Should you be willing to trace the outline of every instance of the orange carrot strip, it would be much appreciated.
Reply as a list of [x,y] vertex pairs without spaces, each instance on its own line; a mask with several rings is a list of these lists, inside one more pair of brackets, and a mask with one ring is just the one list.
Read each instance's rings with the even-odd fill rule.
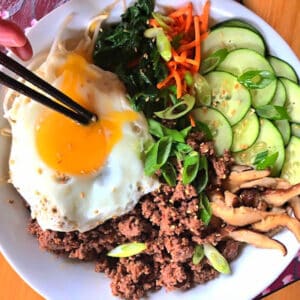
[[173,77],[173,74],[168,75],[163,81],[162,81],[157,84],[157,88],[160,89],[161,89],[166,86]]
[[187,9],[188,9],[187,13],[187,17],[185,27],[184,33],[185,32],[186,34],[189,30],[192,23],[193,15],[193,8],[192,3],[189,3]]
[[208,30],[209,13],[210,9],[210,0],[207,0],[203,8],[203,11],[201,17],[201,32],[207,32]]
[[194,117],[190,114],[189,115],[190,123],[192,127],[196,127],[196,125]]
[[176,83],[177,91],[177,98],[181,98],[182,94],[182,85],[180,76],[178,72],[177,71],[173,71],[173,75]]
[[169,14],[169,17],[174,18],[181,16],[185,14],[186,14],[186,12],[188,8],[190,3],[189,4],[181,8],[180,8]]
[[198,66],[198,62],[193,59],[186,59],[186,62],[194,66]]
[[194,17],[195,36],[195,44],[196,42],[195,49],[195,56],[194,60],[195,60],[197,64],[195,68],[195,72],[197,72],[198,71],[200,66],[201,52],[200,46],[201,42],[200,35],[200,24],[199,17],[197,16]]
[[194,48],[196,46],[196,42],[194,41],[191,42],[187,44],[183,45],[181,45],[178,49],[178,53],[180,53],[187,50]]
[[158,27],[159,25],[156,20],[152,18],[153,19],[149,19],[149,25],[152,27]]

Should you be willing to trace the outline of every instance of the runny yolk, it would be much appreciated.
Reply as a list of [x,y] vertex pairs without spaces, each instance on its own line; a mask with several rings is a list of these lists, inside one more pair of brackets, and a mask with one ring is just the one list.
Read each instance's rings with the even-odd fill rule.
[[[136,120],[138,117],[137,113],[129,110],[120,112],[114,111],[104,116],[98,116],[99,120],[88,126],[84,126],[77,123],[61,114],[54,111],[48,111],[42,114],[36,124],[36,145],[38,153],[43,161],[50,167],[58,172],[75,175],[88,174],[101,168],[104,164],[114,146],[122,137],[122,128],[124,123]],[[96,76],[94,72],[88,69],[88,63],[83,57],[76,54],[70,54],[67,59],[66,63],[59,69],[57,75],[63,78],[62,84],[60,89],[71,98],[85,107],[93,111],[93,107],[84,98],[78,90],[78,86],[84,86],[87,80]]]

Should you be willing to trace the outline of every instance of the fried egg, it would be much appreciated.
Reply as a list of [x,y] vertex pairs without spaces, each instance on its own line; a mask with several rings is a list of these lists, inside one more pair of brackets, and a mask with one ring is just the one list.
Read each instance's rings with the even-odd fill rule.
[[6,115],[11,124],[12,136],[12,143],[9,164],[11,182],[30,206],[32,218],[36,218],[41,228],[65,232],[77,230],[83,232],[94,228],[107,220],[121,215],[131,210],[142,196],[158,188],[159,184],[156,178],[145,176],[144,171],[143,155],[147,144],[151,139],[144,116],[132,110],[126,98],[126,90],[116,75],[98,68],[90,62],[79,52],[62,51],[49,57],[36,71],[42,77],[74,100],[98,115],[98,121],[88,126],[84,126],[22,95],[17,95]]

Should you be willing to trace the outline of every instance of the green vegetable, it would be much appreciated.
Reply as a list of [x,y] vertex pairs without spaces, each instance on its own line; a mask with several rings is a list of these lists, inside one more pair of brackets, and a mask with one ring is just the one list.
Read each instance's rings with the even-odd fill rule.
[[181,161],[182,160],[184,160],[185,156],[192,151],[193,151],[193,148],[186,144],[182,143],[179,143],[175,145],[175,152],[177,159]]
[[121,245],[118,246],[107,253],[107,256],[114,257],[121,257],[119,258],[125,257],[129,257],[140,253],[144,251],[147,247],[145,243],[135,242],[131,242],[133,243],[129,243]]
[[166,61],[168,61],[171,59],[172,55],[171,48],[171,44],[167,36],[163,31],[159,31],[156,37],[156,43],[158,51],[163,59]]
[[151,18],[154,7],[154,0],[138,0],[133,6],[129,7],[121,17],[121,22],[115,25],[105,27],[99,32],[93,55],[94,63],[103,69],[116,73],[120,79],[125,84],[128,94],[128,98],[133,108],[138,111],[142,109],[147,118],[155,112],[164,108],[164,102],[158,102],[158,98],[163,98],[168,95],[162,91],[156,88],[156,84],[166,78],[168,71],[167,67],[163,62],[157,48],[155,40],[149,39],[144,36],[144,32],[148,27],[147,21]]
[[219,272],[225,274],[230,274],[231,272],[230,266],[229,264],[222,254],[213,246],[209,244],[204,244],[203,246],[205,255],[214,269],[215,269]]
[[192,263],[195,265],[199,264],[204,257],[204,250],[202,245],[196,245],[192,259]]
[[238,82],[242,84],[246,87],[250,89],[262,89],[266,87],[273,82],[276,78],[275,74],[269,71],[265,70],[256,70],[254,71],[248,71],[243,74],[237,78]]
[[190,87],[193,85],[194,81],[192,74],[188,71],[184,74],[184,77],[186,84]]
[[177,49],[178,49],[180,45],[180,41],[181,41],[183,37],[183,33],[179,33],[181,34],[178,34],[174,36],[172,41],[171,42],[172,47],[176,50]]
[[275,164],[277,160],[279,154],[280,153],[276,152],[272,154],[268,156],[267,156],[262,159],[257,163],[256,164],[256,169],[259,170],[263,170],[268,168],[272,168]]
[[265,159],[268,155],[269,151],[268,150],[264,150],[266,151],[263,151],[257,154],[254,160],[253,164],[256,165],[258,164]]
[[209,106],[211,103],[211,92],[212,94],[211,88],[207,81],[204,77],[197,73],[194,76],[194,90],[196,101],[196,105],[197,107],[202,106]]
[[220,49],[210,55],[201,62],[200,71],[201,74],[205,74],[215,69],[226,57],[228,53],[228,50],[225,48],[221,49]]
[[199,153],[195,151],[191,151],[185,158],[183,164],[183,173],[182,178],[183,184],[188,184],[192,182],[196,177],[198,172],[199,166]]
[[168,128],[164,126],[160,123],[156,121],[153,119],[148,119],[149,128],[149,132],[153,135],[160,138],[164,136],[168,136],[172,138],[174,142],[175,141],[180,143],[184,143],[185,139],[185,137],[183,133],[177,130]]
[[288,120],[290,119],[286,109],[285,107],[273,105],[265,105],[256,108],[256,112],[260,117],[273,120],[284,120],[284,119]]
[[169,119],[169,120],[173,119],[177,119],[185,115],[190,111],[193,109],[195,102],[195,97],[187,94],[182,97],[182,101],[171,107],[169,107],[161,111],[155,112],[155,115],[163,119]]
[[147,38],[156,38],[159,32],[163,31],[162,30],[161,28],[147,28],[149,29],[145,30],[144,35]]
[[212,211],[208,197],[203,193],[201,193],[200,196],[199,209],[200,207],[200,218],[206,226],[207,225],[208,225],[211,219],[212,213]]
[[208,164],[207,160],[205,156],[201,156],[199,160],[199,168],[197,177],[195,181],[195,186],[199,194],[204,190],[207,185],[208,181]]
[[162,173],[163,176],[167,184],[171,186],[175,186],[176,185],[176,181],[177,177],[176,171],[173,165],[172,164],[167,162],[161,169]]
[[150,176],[152,175],[165,164],[170,154],[171,150],[172,142],[172,138],[167,136],[161,138],[155,143],[151,146],[149,150],[147,151],[145,161],[145,168],[144,170],[146,175]]
[[174,22],[173,19],[168,17],[155,12],[153,12],[152,15],[153,17],[157,22],[160,26],[161,27],[166,30],[170,29],[168,28],[170,27],[166,24]]

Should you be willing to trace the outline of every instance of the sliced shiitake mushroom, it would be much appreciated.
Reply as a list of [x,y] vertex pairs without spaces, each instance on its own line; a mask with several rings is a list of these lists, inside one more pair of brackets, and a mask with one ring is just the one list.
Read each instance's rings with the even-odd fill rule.
[[263,232],[267,232],[276,228],[280,226],[285,227],[292,231],[295,236],[300,243],[300,222],[296,219],[291,217],[286,214],[279,214],[281,215],[277,215],[269,216],[259,222],[256,223],[251,226],[255,230]]
[[300,198],[298,195],[297,197],[293,197],[293,198],[289,200],[290,207],[291,207],[296,218],[300,221]]
[[237,230],[229,233],[228,236],[233,239],[240,242],[244,242],[252,245],[259,248],[272,249],[276,249],[280,251],[281,251],[284,256],[287,254],[287,250],[285,246],[283,244],[276,240],[272,239],[265,235],[248,230],[243,229],[241,230]]
[[299,195],[300,195],[300,183],[295,185],[294,185],[287,189],[286,189],[267,190],[261,194],[262,199],[268,203],[274,206],[281,206],[291,199]]
[[248,182],[266,177],[270,175],[270,170],[247,170],[249,171],[239,172],[231,172],[228,178],[225,180],[224,185],[225,189],[229,191],[235,193],[242,187],[240,186]]
[[242,206],[237,208],[229,207],[220,201],[211,202],[211,206],[213,215],[220,218],[227,223],[234,226],[245,226],[259,221],[269,216],[273,215],[282,214],[282,212],[270,212],[258,210],[254,208]]

